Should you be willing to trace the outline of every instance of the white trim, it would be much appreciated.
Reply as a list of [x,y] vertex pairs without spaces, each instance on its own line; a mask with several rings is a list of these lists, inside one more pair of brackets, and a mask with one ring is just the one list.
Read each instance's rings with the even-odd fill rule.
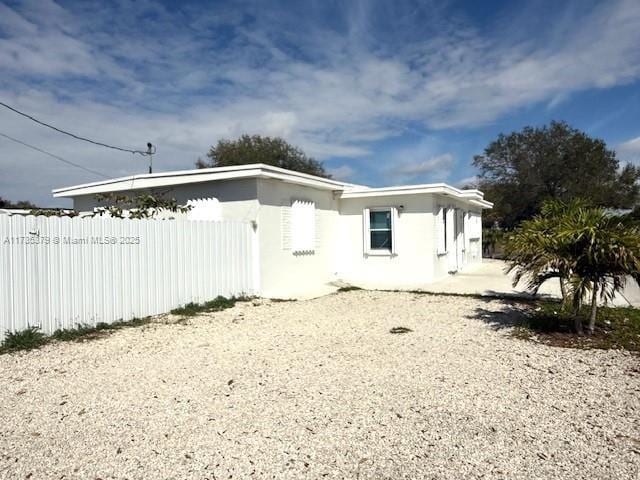
[[484,200],[482,192],[475,190],[461,190],[443,183],[374,188],[328,179],[264,164],[245,165],[176,171],[136,175],[54,189],[52,192],[54,197],[73,197],[123,191],[137,190],[188,184],[249,178],[267,178],[336,192],[338,197],[345,200],[354,198],[381,197],[395,195],[427,194],[437,194],[467,201],[480,208],[493,208],[493,203]]
[[251,164],[236,166],[209,168],[135,175],[56,189],[52,191],[54,197],[71,197],[119,191],[136,190],[166,186],[245,178],[270,178],[292,183],[328,190],[341,190],[351,188],[366,188],[361,186],[315,176],[263,164]]
[[478,190],[461,190],[443,183],[431,184],[400,186],[376,188],[355,188],[343,190],[340,194],[340,199],[364,198],[403,195],[428,194],[436,194],[466,201],[482,208],[492,208],[494,204],[483,199],[483,193]]

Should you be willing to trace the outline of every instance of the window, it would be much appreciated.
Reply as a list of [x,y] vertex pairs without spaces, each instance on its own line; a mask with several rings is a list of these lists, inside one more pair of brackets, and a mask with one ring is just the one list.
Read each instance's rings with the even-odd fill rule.
[[291,248],[293,252],[311,252],[315,250],[315,206],[314,202],[300,200],[296,200],[292,202],[291,211],[290,225],[291,239]]
[[376,210],[370,211],[370,250],[392,250],[392,237],[391,214],[391,209],[387,210]]
[[387,207],[383,208],[377,208],[365,209],[364,213],[365,233],[365,243],[364,248],[366,254],[377,255],[375,254],[387,255],[395,253],[395,238],[394,234],[395,220],[395,213],[396,209],[392,207]]

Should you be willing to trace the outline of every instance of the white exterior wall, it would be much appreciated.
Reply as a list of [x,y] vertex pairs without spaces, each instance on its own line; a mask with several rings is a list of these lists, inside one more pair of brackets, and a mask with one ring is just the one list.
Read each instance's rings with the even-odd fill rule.
[[[258,179],[258,197],[260,205],[258,217],[258,234],[260,249],[260,283],[263,296],[273,298],[288,298],[300,295],[309,295],[326,293],[328,283],[336,279],[336,230],[338,226],[338,202],[331,191],[312,188],[269,179]],[[316,228],[316,238],[314,252],[295,253],[283,243],[283,209],[289,209],[295,199],[315,202]]]
[[[433,217],[434,233],[436,226],[436,210],[439,206],[446,207],[450,209],[460,209],[466,212],[470,211],[481,215],[481,209],[473,206],[467,203],[444,196],[435,195],[433,197]],[[456,263],[450,256],[455,255],[455,251],[450,251],[454,248],[452,246],[447,253],[442,255],[434,255],[433,273],[432,282],[446,277],[452,269],[452,263]],[[465,232],[464,238],[460,234],[457,241],[464,241],[465,257],[465,266],[475,263],[481,262],[482,251],[481,248],[481,236],[479,240],[479,256],[475,260],[471,258],[469,247],[469,232]]]
[[[356,285],[378,287],[400,287],[427,283],[431,281],[435,251],[435,241],[432,196],[422,195],[402,195],[398,196],[375,197],[341,200],[340,231],[340,241],[337,249],[339,269],[339,276],[345,281]],[[395,222],[395,255],[365,255],[364,247],[363,209],[376,207],[398,207],[398,215]]]
[[[340,199],[337,192],[295,184],[273,179],[253,178],[179,185],[166,189],[157,189],[183,204],[192,199],[213,197],[220,201],[223,219],[256,223],[258,240],[255,255],[259,262],[259,294],[264,297],[285,298],[326,293],[328,282],[340,280],[365,287],[394,288],[416,288],[445,277],[451,269],[451,254],[437,255],[437,208],[441,206],[471,211],[481,215],[481,209],[466,202],[449,197],[430,194],[420,194]],[[295,253],[283,243],[283,209],[289,209],[295,200],[313,201],[315,205],[317,243],[313,252]],[[394,256],[364,255],[363,209],[376,207],[397,207],[399,212],[395,224],[395,252]],[[83,212],[100,205],[93,197],[74,197],[74,208]],[[468,234],[465,241],[465,266],[470,263]],[[477,261],[481,261],[481,238],[479,250]],[[135,191],[122,193],[132,195]]]

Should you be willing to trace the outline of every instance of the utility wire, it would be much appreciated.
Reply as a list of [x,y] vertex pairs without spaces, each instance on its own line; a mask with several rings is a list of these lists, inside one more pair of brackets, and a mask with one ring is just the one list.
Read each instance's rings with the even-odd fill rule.
[[133,150],[110,145],[92,140],[87,138],[76,135],[41,121],[2,102],[0,102],[0,106],[2,106],[41,125],[49,128],[61,133],[82,141],[88,142],[96,145],[120,151],[127,152],[134,154],[139,154],[145,156],[150,154],[144,151],[138,150]]
[[63,162],[81,169],[99,176],[106,178],[112,178],[104,174],[75,163],[56,155],[24,142],[14,138],[1,132],[0,131],[0,136],[17,143],[42,153]]

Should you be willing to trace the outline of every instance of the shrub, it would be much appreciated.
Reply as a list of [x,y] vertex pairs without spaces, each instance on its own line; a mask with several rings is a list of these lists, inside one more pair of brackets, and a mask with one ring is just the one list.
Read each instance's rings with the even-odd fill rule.
[[362,290],[362,288],[356,286],[348,285],[349,286],[345,286],[338,288],[337,292],[345,292]]
[[82,337],[94,332],[96,330],[95,328],[85,324],[79,324],[76,328],[68,329],[59,329],[54,332],[51,336],[51,338],[61,341],[69,341],[76,340]]
[[232,307],[239,301],[244,301],[248,299],[247,297],[236,297],[226,298],[222,296],[217,296],[219,297],[201,304],[192,302],[184,305],[184,306],[171,310],[170,314],[188,316],[194,316],[200,313],[221,311]]
[[8,331],[5,338],[2,343],[0,350],[7,352],[8,351],[14,351],[38,348],[47,343],[48,339],[40,330],[41,329],[35,325],[24,330],[14,332]]

